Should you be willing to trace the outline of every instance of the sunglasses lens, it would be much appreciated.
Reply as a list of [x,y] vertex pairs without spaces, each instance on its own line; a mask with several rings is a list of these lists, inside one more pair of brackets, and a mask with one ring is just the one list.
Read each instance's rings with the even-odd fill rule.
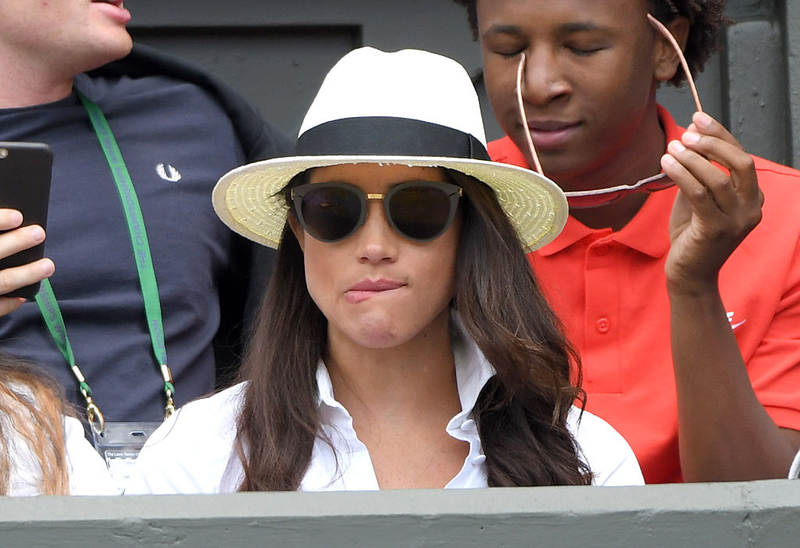
[[395,228],[402,234],[411,240],[426,241],[434,239],[442,234],[447,228],[452,220],[455,203],[444,189],[432,186],[410,184],[399,187],[392,195],[388,203],[388,214]]
[[310,190],[303,196],[300,207],[300,211],[305,230],[316,239],[326,242],[332,242],[340,240],[351,234],[358,226],[362,211],[362,202],[354,191],[345,188],[321,186]]
[[621,198],[624,194],[619,191],[611,193],[581,196],[571,196],[567,195],[567,198],[570,208],[579,209],[598,207],[612,203]]
[[658,177],[653,177],[652,180],[642,187],[643,189],[651,192],[655,192],[667,189],[677,184],[665,173],[661,173]]

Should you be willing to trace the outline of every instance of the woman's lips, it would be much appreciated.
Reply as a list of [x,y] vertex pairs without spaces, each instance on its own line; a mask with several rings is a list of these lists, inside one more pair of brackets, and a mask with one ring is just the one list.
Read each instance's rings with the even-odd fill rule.
[[118,23],[125,25],[131,20],[131,15],[129,11],[123,7],[123,0],[92,0],[92,3],[96,5],[98,9],[102,10],[105,14]]
[[528,122],[528,128],[536,148],[544,150],[559,148],[565,145],[573,138],[581,123],[571,122],[545,121],[539,122]]
[[354,304],[358,303],[377,295],[404,287],[406,283],[395,280],[381,279],[376,280],[366,279],[350,287],[346,293],[346,299],[349,303]]

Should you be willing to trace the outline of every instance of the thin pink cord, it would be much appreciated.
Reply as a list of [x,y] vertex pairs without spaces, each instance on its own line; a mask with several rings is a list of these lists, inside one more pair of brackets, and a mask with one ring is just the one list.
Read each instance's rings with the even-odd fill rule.
[[663,24],[650,14],[648,12],[647,16],[651,24],[663,34],[669,41],[677,52],[682,66],[690,86],[698,112],[703,112],[696,86],[687,62],[680,46],[670,31]]
[[526,58],[524,53],[521,53],[521,57],[517,72],[516,87],[515,91],[518,103],[519,111],[530,154],[533,160],[535,169],[540,175],[544,176],[544,173],[533,143],[528,125],[522,97],[522,76]]

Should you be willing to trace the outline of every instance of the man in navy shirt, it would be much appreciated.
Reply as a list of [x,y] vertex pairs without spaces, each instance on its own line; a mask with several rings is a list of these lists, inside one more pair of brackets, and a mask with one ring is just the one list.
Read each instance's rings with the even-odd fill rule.
[[[212,212],[210,194],[219,176],[240,164],[287,153],[289,143],[234,91],[192,66],[133,44],[125,26],[131,17],[120,1],[69,1],[22,5],[15,0],[0,1],[0,141],[41,141],[50,144],[54,157],[45,260],[0,272],[0,295],[48,276],[53,296],[45,304],[0,296],[0,350],[44,364],[60,381],[72,401],[86,406],[68,356],[52,333],[55,315],[46,321],[46,310],[58,306],[74,359],[90,388],[93,401],[109,421],[160,421],[170,395],[176,406],[214,390],[219,364],[227,366],[238,353],[253,262],[251,247],[225,228]],[[119,168],[100,146],[105,137],[90,121],[91,104],[107,122],[133,187],[126,189],[114,181]],[[0,258],[41,242],[45,236],[40,227],[23,227],[0,235]],[[138,268],[147,254],[156,289],[149,294],[160,315],[145,307],[147,278]],[[22,223],[18,212],[0,209],[0,230],[13,229]],[[139,203],[142,218],[128,218],[124,205],[132,194]]]

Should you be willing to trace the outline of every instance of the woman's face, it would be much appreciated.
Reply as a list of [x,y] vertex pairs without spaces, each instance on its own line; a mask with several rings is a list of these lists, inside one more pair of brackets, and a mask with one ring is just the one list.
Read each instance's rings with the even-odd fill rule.
[[[367,200],[367,216],[363,225],[347,238],[333,243],[324,243],[312,237],[296,222],[291,223],[303,251],[308,292],[328,320],[329,340],[345,339],[359,346],[369,348],[389,348],[401,345],[440,330],[447,333],[449,303],[453,295],[456,255],[460,230],[460,214],[440,237],[428,242],[415,242],[401,235],[387,223],[382,200]],[[431,181],[446,182],[443,170],[436,168],[410,167],[399,165],[350,164],[313,169],[310,175],[309,183],[338,182],[356,186],[366,194],[374,193],[385,194],[394,186],[409,181]]]

